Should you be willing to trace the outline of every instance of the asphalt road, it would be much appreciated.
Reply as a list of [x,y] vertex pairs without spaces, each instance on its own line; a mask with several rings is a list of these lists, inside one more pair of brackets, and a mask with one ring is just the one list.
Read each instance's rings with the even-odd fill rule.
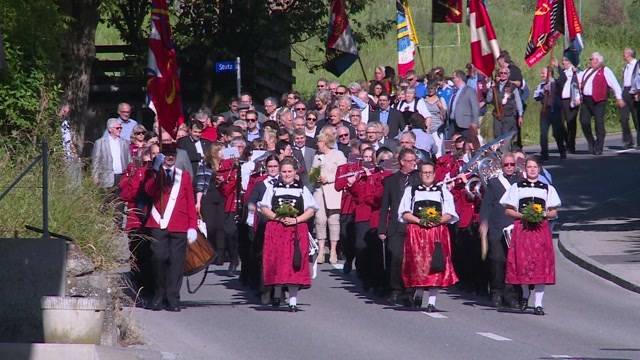
[[[380,299],[362,292],[355,275],[344,276],[341,271],[328,264],[322,265],[311,289],[300,292],[301,313],[290,313],[252,304],[254,299],[241,288],[237,280],[218,274],[211,274],[203,288],[195,295],[188,295],[184,286],[182,298],[184,308],[181,313],[154,312],[134,308],[133,313],[144,334],[147,347],[164,352],[167,359],[499,359],[640,359],[640,295],[621,288],[578,267],[556,252],[557,285],[547,287],[544,300],[546,316],[535,316],[531,313],[499,313],[489,306],[487,300],[453,291],[442,291],[437,304],[440,313],[431,314],[388,306]],[[594,214],[622,211],[613,199],[625,199],[625,191],[638,191],[637,180],[640,152],[633,151],[620,154],[611,149],[601,157],[578,155],[564,161],[553,159],[548,164],[566,209],[561,215],[561,221],[576,221]],[[598,211],[584,211],[595,206]]]

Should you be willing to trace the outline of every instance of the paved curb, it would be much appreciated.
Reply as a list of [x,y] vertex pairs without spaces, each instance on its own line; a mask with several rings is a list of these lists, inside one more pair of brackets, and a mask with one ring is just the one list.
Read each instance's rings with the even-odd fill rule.
[[605,266],[591,259],[570,245],[568,241],[562,241],[567,236],[569,236],[570,230],[561,230],[559,234],[558,243],[558,247],[561,253],[567,258],[579,266],[597,275],[622,287],[633,292],[640,293],[640,285],[630,282],[607,270]]

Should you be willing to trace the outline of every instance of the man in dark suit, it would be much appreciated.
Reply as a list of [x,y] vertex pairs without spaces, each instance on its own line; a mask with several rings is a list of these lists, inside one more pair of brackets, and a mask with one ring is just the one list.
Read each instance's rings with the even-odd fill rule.
[[192,169],[192,174],[196,174],[201,160],[211,144],[209,141],[201,138],[203,126],[200,122],[194,121],[191,125],[189,135],[179,139],[177,143],[178,148],[185,150],[189,158]]
[[505,305],[516,306],[517,304],[513,287],[505,285],[505,272],[507,247],[503,233],[503,229],[513,223],[513,219],[505,214],[504,208],[499,201],[508,188],[518,180],[515,157],[511,153],[507,153],[502,158],[502,174],[488,181],[482,202],[480,213],[480,233],[482,245],[482,257],[488,256],[490,272],[490,288],[493,306],[498,307]]
[[402,264],[404,247],[404,243],[406,232],[406,225],[398,221],[398,210],[400,202],[406,187],[416,184],[418,179],[415,170],[417,158],[415,153],[410,149],[402,149],[398,157],[400,165],[400,170],[394,174],[386,178],[383,183],[384,187],[378,229],[378,236],[386,245],[386,249],[388,254],[386,267],[388,271],[389,285],[391,290],[391,294],[388,300],[394,304],[398,301],[398,297],[404,289],[402,278]]
[[478,138],[479,122],[479,104],[475,90],[466,85],[466,76],[464,72],[460,70],[454,71],[453,81],[456,89],[448,106],[448,113],[450,121],[449,128],[449,137],[455,133],[459,133],[468,140],[471,141],[476,149],[480,147]]
[[294,130],[293,139],[294,150],[298,150],[302,155],[304,162],[305,169],[310,170],[312,165],[314,154],[315,156],[316,151],[314,148],[309,146],[308,137],[307,138],[303,129]]
[[369,122],[379,122],[388,126],[389,130],[388,137],[394,139],[405,126],[403,117],[401,112],[390,107],[390,103],[389,96],[385,94],[380,94],[378,101],[379,110],[369,112]]
[[316,132],[316,138],[320,131],[327,125],[331,125],[335,127],[342,125],[349,129],[350,138],[355,138],[356,134],[355,130],[348,121],[343,121],[340,115],[340,111],[337,107],[330,109],[329,114],[327,118],[322,120],[317,123]]

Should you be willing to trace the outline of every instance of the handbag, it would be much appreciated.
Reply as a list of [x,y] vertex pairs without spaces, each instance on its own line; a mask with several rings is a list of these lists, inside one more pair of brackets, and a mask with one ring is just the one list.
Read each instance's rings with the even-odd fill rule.
[[433,252],[432,252],[430,268],[429,273],[442,273],[445,269],[445,262],[442,245],[440,241],[436,241]]

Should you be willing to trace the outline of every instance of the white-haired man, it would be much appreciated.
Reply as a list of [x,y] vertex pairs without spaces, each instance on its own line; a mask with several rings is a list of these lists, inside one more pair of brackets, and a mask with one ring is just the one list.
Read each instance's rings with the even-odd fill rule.
[[623,143],[626,148],[630,148],[634,146],[634,141],[629,124],[629,116],[631,115],[636,131],[636,145],[640,146],[640,106],[639,89],[633,85],[640,82],[640,63],[636,58],[636,53],[634,49],[629,48],[625,48],[623,52],[623,58],[626,64],[623,69],[623,99],[626,105],[620,109],[620,119],[623,136]]
[[[594,52],[589,59],[590,63],[590,67],[578,74],[578,78],[582,95],[582,106],[580,112],[580,121],[582,130],[588,143],[589,152],[595,155],[602,155],[606,131],[604,122],[608,95],[608,89],[612,90],[617,101],[617,105],[621,108],[625,106],[625,102],[622,98],[622,90],[612,70],[604,64],[604,58],[599,52]],[[595,126],[596,138],[593,137],[591,123],[591,118],[595,118]]]

